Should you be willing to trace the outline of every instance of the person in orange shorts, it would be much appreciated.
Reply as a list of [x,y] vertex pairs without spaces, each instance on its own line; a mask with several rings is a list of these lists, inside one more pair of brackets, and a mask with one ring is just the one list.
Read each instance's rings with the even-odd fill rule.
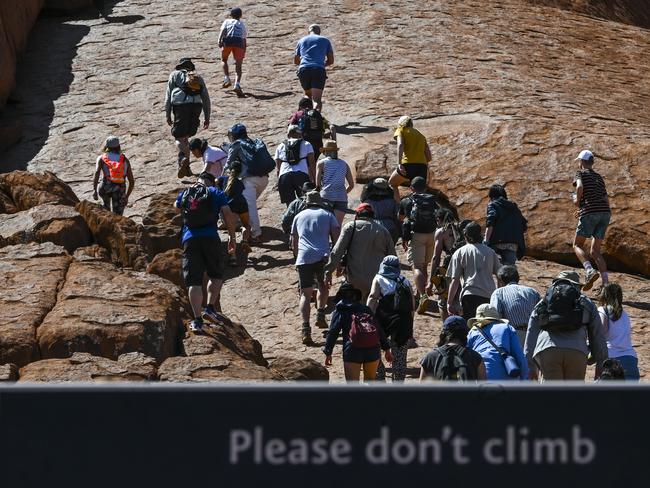
[[234,57],[236,74],[234,87],[234,91],[241,97],[244,95],[240,85],[242,77],[242,66],[246,51],[246,44],[247,30],[243,21],[241,20],[242,12],[241,8],[233,8],[230,12],[231,18],[224,21],[221,27],[219,36],[218,45],[221,49],[221,58],[224,75],[224,81],[222,87],[227,88],[231,86],[228,63],[228,59],[231,53]]

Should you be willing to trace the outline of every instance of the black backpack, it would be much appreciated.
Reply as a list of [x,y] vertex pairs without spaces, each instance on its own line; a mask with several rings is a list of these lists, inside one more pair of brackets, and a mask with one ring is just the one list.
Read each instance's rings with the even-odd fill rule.
[[433,196],[429,194],[413,194],[410,198],[412,202],[412,206],[409,218],[412,225],[412,232],[425,233],[434,232],[437,226],[435,215],[435,213],[438,207]]
[[408,286],[404,282],[404,278],[400,276],[396,282],[396,286],[394,296],[393,308],[396,313],[402,314],[411,313],[413,310],[413,302],[412,298],[411,291]]
[[298,125],[302,132],[303,138],[307,139],[314,138],[322,138],[324,127],[324,121],[320,112],[314,109],[304,110],[303,114],[299,121]]
[[288,139],[284,141],[285,153],[286,162],[291,165],[295,165],[299,163],[301,159],[300,155],[302,139],[294,139],[290,140]]
[[246,165],[248,174],[252,176],[267,176],[276,166],[275,161],[269,152],[264,142],[260,139],[242,139],[235,141],[240,143],[242,150],[242,164]]
[[583,313],[584,309],[580,300],[581,294],[578,288],[567,280],[558,280],[549,287],[543,300],[540,305],[542,306],[541,314],[547,316],[547,323],[542,328],[547,331],[566,332],[578,330],[585,325],[583,318]]
[[184,223],[189,229],[204,227],[216,224],[217,218],[213,207],[211,194],[208,187],[201,185],[195,185],[185,190],[181,198],[181,202],[180,206]]
[[438,348],[438,351],[442,357],[442,361],[439,361],[436,369],[433,374],[434,379],[448,381],[468,381],[469,377],[469,367],[463,359],[464,347],[459,355],[454,346],[446,345]]

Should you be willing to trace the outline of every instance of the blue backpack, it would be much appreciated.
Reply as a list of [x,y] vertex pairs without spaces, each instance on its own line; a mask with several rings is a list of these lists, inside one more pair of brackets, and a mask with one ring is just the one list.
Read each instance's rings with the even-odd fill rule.
[[276,166],[275,161],[269,152],[264,142],[260,139],[240,139],[239,142],[243,154],[241,163],[246,166],[248,174],[252,176],[267,176]]

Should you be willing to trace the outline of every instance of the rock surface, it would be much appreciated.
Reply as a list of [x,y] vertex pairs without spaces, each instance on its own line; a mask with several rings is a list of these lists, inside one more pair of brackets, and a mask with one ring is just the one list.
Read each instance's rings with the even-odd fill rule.
[[117,215],[96,204],[86,201],[82,201],[76,207],[87,223],[95,241],[109,251],[113,263],[138,270],[146,269],[151,253],[151,243],[147,231],[140,225],[125,217]]
[[85,353],[76,352],[71,357],[63,359],[47,359],[35,362],[20,369],[20,382],[80,382],[140,381],[155,380],[157,370],[155,360],[140,353],[121,354],[116,361],[102,357],[95,356]]
[[54,204],[72,206],[76,205],[79,201],[73,190],[55,174],[48,171],[44,173],[32,173],[24,171],[13,171],[12,173],[0,174],[0,190],[11,199],[12,203],[18,211],[24,210],[28,210],[36,206],[46,204]]
[[152,196],[148,207],[142,219],[143,224],[150,236],[152,244],[152,253],[156,255],[172,249],[177,249],[181,247],[180,233],[182,224],[182,216],[173,208],[173,204],[180,189],[175,189],[171,191]]
[[63,248],[50,243],[38,244],[33,243],[28,245],[10,246],[0,249],[0,313],[0,363],[14,363],[19,367],[41,358],[36,339],[36,330],[46,316],[55,305],[59,288],[63,284],[71,259]]
[[159,362],[177,353],[180,340],[179,336],[182,326],[182,316],[180,290],[168,281],[150,274],[119,270],[111,264],[93,261],[71,263],[56,304],[37,330],[37,338],[42,358],[66,358],[77,352],[87,352],[93,355],[116,359],[123,353],[141,352],[154,358]]
[[200,355],[185,357],[180,356],[167,359],[159,368],[158,373],[160,381],[184,382],[189,381],[199,382],[212,381],[276,381],[285,379],[283,375],[271,369],[260,366],[229,352],[221,352],[214,354]]
[[28,210],[12,214],[4,215],[0,214],[0,238],[4,241],[4,245],[8,245],[32,242],[51,242],[61,246],[71,253],[77,248],[89,245],[92,239],[89,229],[81,215],[73,208],[65,205],[44,204],[33,207]]
[[271,369],[280,372],[287,380],[298,381],[329,381],[329,373],[327,368],[323,364],[318,362],[313,359],[298,359],[290,357],[280,357],[273,360],[270,365]]
[[24,49],[30,32],[43,4],[43,0],[4,0],[0,5],[0,109],[2,109],[14,87],[15,81],[16,64]]
[[170,281],[180,287],[184,289],[186,288],[182,275],[182,266],[181,262],[182,256],[182,249],[173,249],[156,255],[152,261],[147,267],[146,272],[157,275]]
[[570,10],[609,20],[635,25],[646,28],[650,27],[650,4],[643,0],[528,0],[531,4],[536,5],[550,7],[558,7],[566,10]]

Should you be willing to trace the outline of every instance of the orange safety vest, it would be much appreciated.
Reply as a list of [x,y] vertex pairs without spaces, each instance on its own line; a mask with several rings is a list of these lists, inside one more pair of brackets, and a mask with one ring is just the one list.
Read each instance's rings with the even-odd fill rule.
[[125,183],[126,175],[126,169],[125,158],[124,154],[120,154],[119,161],[111,161],[107,154],[102,155],[102,159],[104,163],[108,169],[108,172],[104,172],[106,177],[109,181],[113,183],[120,184]]

